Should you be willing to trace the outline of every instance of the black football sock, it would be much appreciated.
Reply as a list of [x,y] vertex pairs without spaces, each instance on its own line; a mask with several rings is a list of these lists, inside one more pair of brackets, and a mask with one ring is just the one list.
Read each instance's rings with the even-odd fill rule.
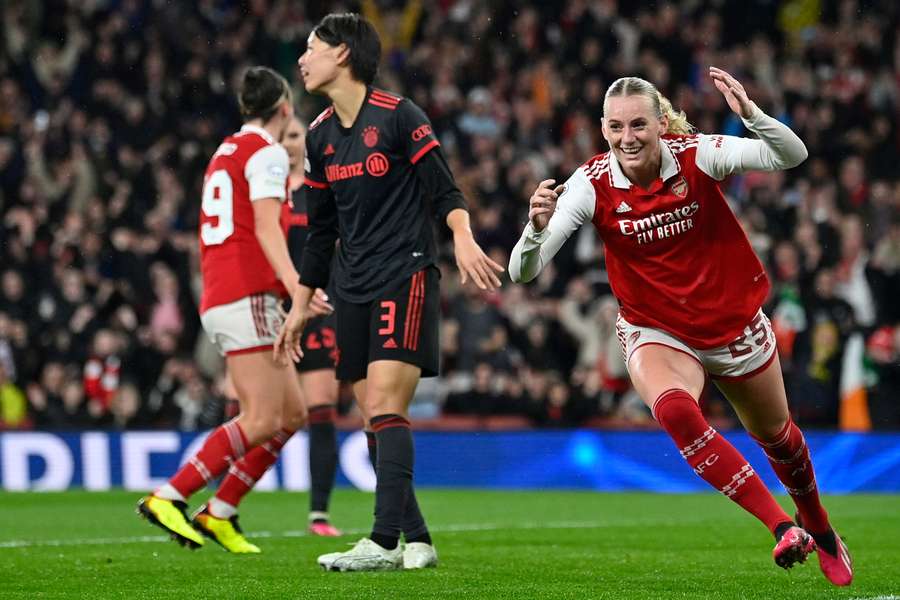
[[334,421],[336,414],[336,409],[334,405],[329,404],[310,407],[309,412],[309,450],[311,485],[310,502],[310,512],[316,512],[327,513],[331,494],[334,484],[338,456],[336,432]]
[[364,431],[367,439],[367,445],[370,463],[373,469],[373,470],[377,470],[377,442],[375,434],[373,431]]
[[414,453],[412,436],[409,421],[399,414],[377,415],[371,419],[371,425],[375,435],[377,450],[375,521],[372,531],[371,539],[383,547],[389,549],[396,549],[402,529],[403,520],[412,484]]
[[402,529],[406,543],[417,542],[425,543],[430,545],[432,542],[427,526],[418,504],[413,486],[411,484],[402,523]]
[[[406,543],[415,542],[425,543],[429,545],[433,543],[429,532],[419,507],[413,486],[411,486],[402,524],[402,529]],[[370,461],[374,470],[376,468],[377,460],[377,442],[374,432],[366,431],[366,435]]]

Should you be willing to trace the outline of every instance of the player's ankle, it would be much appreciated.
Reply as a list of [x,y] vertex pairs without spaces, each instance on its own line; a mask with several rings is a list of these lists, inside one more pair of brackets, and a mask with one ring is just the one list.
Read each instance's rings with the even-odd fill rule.
[[432,537],[431,539],[430,534],[427,530],[426,532],[412,536],[408,536],[405,538],[407,543],[422,543],[432,545]]
[[399,537],[398,537],[372,532],[370,539],[383,548],[390,550],[396,549],[399,543]]

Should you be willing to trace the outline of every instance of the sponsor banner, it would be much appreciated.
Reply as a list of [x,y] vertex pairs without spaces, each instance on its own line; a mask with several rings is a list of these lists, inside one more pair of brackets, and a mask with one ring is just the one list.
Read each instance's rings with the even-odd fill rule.
[[[613,432],[589,430],[485,432],[416,432],[416,482],[419,487],[454,487],[530,489],[581,489],[603,491],[697,492],[710,490],[685,462],[663,432]],[[102,490],[118,487],[136,491],[148,491],[160,485],[201,446],[206,434],[162,431],[50,433],[51,432],[0,432],[0,489],[11,491],[48,491],[75,488]],[[871,434],[806,432],[821,489],[826,493],[877,492],[900,492],[900,434]],[[258,490],[307,490],[309,486],[308,439],[300,432],[287,443],[277,464],[257,485]],[[340,433],[338,484],[373,491],[375,480],[369,461],[365,437],[362,432]],[[783,491],[761,451],[745,433],[729,433],[725,436],[737,446],[772,490]]]

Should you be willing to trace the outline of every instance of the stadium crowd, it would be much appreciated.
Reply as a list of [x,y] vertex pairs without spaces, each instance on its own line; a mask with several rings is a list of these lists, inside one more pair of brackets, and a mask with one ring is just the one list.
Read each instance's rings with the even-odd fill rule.
[[[540,2],[451,0],[345,3],[374,21],[386,46],[378,84],[410,97],[428,112],[470,206],[478,241],[502,265],[518,237],[532,188],[545,177],[563,180],[583,162],[607,148],[599,132],[604,90],[617,77],[633,73],[654,81],[700,131],[746,135],[704,73],[711,64],[736,74],[760,106],[792,127],[806,143],[811,157],[796,170],[730,178],[723,188],[774,283],[766,308],[776,328],[788,389],[798,424],[837,427],[845,346],[855,334],[864,339],[869,406],[873,428],[900,428],[900,78],[900,7],[892,0],[777,3],[755,0],[738,3],[686,0],[655,5],[611,0]],[[204,169],[219,140],[241,124],[233,90],[243,67],[268,64],[296,82],[295,66],[311,27],[323,15],[292,0],[167,2],[154,0],[8,1],[3,3],[0,78],[0,428],[171,427],[190,429],[214,427],[229,409],[220,360],[198,326],[198,196]],[[614,328],[617,309],[603,267],[603,247],[585,227],[530,286],[509,284],[491,295],[460,285],[450,263],[444,264],[443,377],[423,381],[411,414],[420,418],[454,414],[520,416],[540,426],[650,422],[650,415],[630,389]],[[704,400],[707,413],[727,424],[735,418],[711,387]],[[311,121],[324,105],[296,88],[300,114]]]

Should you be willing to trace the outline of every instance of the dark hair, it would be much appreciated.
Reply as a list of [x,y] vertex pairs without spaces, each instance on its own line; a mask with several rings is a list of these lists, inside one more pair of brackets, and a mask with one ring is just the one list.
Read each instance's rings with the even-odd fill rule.
[[316,26],[313,31],[317,38],[331,46],[346,45],[349,51],[349,64],[351,73],[355,79],[367,85],[372,84],[376,76],[381,55],[381,43],[376,30],[370,22],[356,13],[327,14]]
[[275,71],[267,67],[261,66],[255,66],[247,69],[244,73],[238,98],[240,109],[244,122],[259,118],[265,122],[269,120],[276,112],[280,103],[286,99],[291,102],[291,93],[289,85],[286,79]]

